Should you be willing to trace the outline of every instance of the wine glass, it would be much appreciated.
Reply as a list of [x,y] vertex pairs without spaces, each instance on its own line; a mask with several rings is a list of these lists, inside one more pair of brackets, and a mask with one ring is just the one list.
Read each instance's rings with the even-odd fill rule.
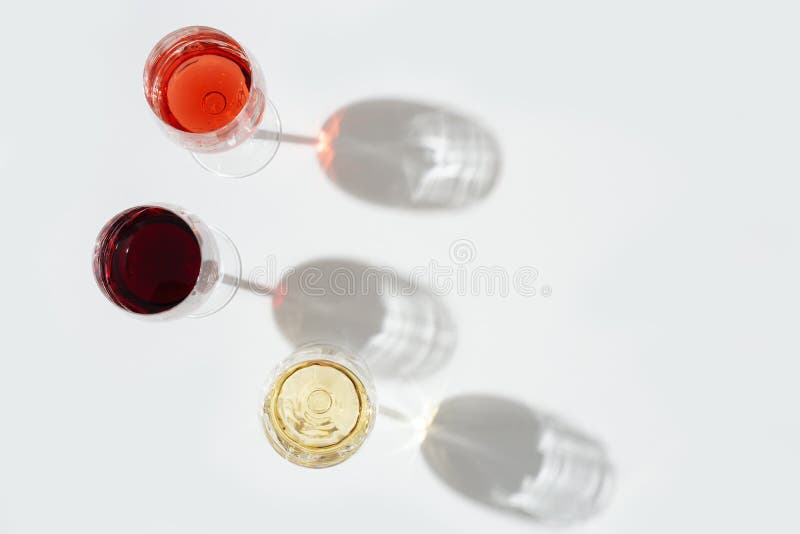
[[189,26],[169,33],[155,45],[146,61],[144,71],[144,88],[146,99],[168,137],[179,145],[191,151],[195,160],[208,171],[224,177],[244,177],[258,172],[271,161],[281,142],[281,124],[276,109],[266,96],[266,86],[262,72],[255,58],[235,40],[220,30],[203,26]]
[[205,317],[223,308],[233,297],[237,291],[241,277],[241,263],[238,251],[229,237],[222,231],[206,224],[198,217],[182,208],[167,204],[149,204],[130,208],[114,216],[103,228],[96,239],[93,256],[93,268],[96,281],[103,294],[118,307],[140,318],[160,320],[184,317]]
[[377,411],[373,381],[369,370],[360,358],[342,348],[324,344],[309,344],[299,348],[276,367],[268,383],[262,409],[262,421],[267,437],[276,451],[288,460],[304,467],[319,468],[333,466],[351,457],[363,443],[373,427]]

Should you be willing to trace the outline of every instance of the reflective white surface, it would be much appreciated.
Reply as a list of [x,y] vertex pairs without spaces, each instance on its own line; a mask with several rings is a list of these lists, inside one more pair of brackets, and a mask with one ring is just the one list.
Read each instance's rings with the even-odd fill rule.
[[[607,447],[615,467],[616,488],[606,512],[574,528],[574,532],[625,534],[796,532],[799,464],[797,302],[800,297],[797,212],[800,133],[798,6],[791,2],[454,2],[212,2],[51,2],[5,5],[7,42],[1,88],[0,169],[4,180],[3,235],[3,348],[0,360],[0,533],[66,532],[136,534],[290,531],[347,532],[351,523],[385,532],[532,532],[549,528],[463,498],[430,470],[408,425],[381,418],[364,448],[345,464],[322,472],[298,469],[276,455],[263,438],[257,413],[261,380],[292,347],[277,329],[269,298],[242,291],[225,310],[207,319],[158,324],[135,321],[112,308],[94,286],[88,259],[96,233],[110,214],[145,201],[163,200],[191,207],[228,232],[241,251],[245,274],[274,258],[279,270],[326,256],[393,267],[406,274],[435,260],[451,267],[451,244],[469,242],[466,266],[536,267],[536,296],[447,295],[443,298],[458,331],[458,342],[444,374],[406,394],[426,411],[442,398],[476,394],[501,395],[565,418]],[[211,176],[163,137],[142,95],[141,70],[148,51],[163,34],[187,24],[211,24],[242,40],[259,58],[287,134],[311,136],[335,111],[352,102],[383,97],[441,104],[474,117],[491,129],[503,154],[501,175],[487,199],[463,211],[418,211],[370,204],[329,182],[311,146],[285,144],[265,171],[241,181]]]

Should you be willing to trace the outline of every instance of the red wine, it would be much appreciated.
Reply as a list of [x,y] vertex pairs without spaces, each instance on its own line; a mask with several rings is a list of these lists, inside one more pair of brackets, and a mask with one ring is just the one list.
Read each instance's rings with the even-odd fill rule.
[[154,49],[145,67],[146,80],[145,87],[146,96],[152,108],[163,121],[180,130],[193,133],[205,133],[214,131],[230,123],[244,107],[248,100],[251,81],[251,69],[244,50],[235,40],[221,31],[206,27],[192,27],[178,30],[165,37]]
[[110,300],[128,311],[143,314],[152,314],[165,311],[179,304],[191,293],[197,281],[201,265],[201,255],[200,244],[192,229],[182,218],[165,208],[150,206],[140,206],[128,210],[118,215],[106,225],[98,239],[94,262],[95,275],[101,288]]

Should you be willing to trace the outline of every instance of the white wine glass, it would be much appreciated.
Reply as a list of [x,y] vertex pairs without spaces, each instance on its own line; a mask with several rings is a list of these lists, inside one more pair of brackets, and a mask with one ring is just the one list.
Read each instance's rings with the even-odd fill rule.
[[301,466],[315,468],[329,467],[347,460],[360,448],[373,428],[377,411],[373,381],[369,370],[360,358],[344,349],[326,344],[309,344],[299,348],[277,366],[269,379],[261,411],[261,417],[266,434],[273,448],[287,460]]

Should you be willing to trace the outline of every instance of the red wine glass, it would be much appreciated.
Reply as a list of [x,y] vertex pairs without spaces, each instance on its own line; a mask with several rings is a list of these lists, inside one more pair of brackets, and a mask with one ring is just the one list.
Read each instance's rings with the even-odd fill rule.
[[197,216],[179,207],[166,204],[148,204],[127,209],[113,217],[103,228],[96,239],[93,257],[93,268],[96,281],[103,294],[113,303],[122,309],[139,317],[151,319],[169,319],[181,317],[202,317],[210,315],[224,307],[235,295],[241,278],[241,263],[237,249],[229,237],[222,231],[206,224]]
[[144,71],[144,90],[147,101],[170,140],[191,151],[197,162],[208,171],[224,177],[244,177],[260,171],[271,161],[281,142],[281,125],[277,111],[267,97],[264,76],[254,57],[234,39],[218,29],[201,26],[190,26],[171,32],[156,44],[146,61]]

